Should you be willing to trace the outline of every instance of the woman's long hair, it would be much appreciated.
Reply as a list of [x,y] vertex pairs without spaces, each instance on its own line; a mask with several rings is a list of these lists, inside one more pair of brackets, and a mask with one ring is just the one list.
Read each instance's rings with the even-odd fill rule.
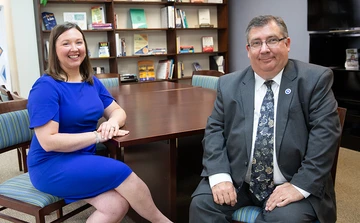
[[[68,22],[63,24],[58,25],[53,28],[50,34],[49,41],[49,51],[48,64],[47,68],[45,72],[56,80],[67,81],[69,75],[61,68],[60,63],[56,51],[56,42],[59,36],[66,31],[74,28],[78,30],[82,35],[85,45],[85,51],[86,55],[80,66],[80,73],[84,82],[89,82],[87,83],[93,84],[93,71],[88,54],[88,49],[86,40],[84,34],[79,26],[73,23]],[[63,78],[64,75],[67,78]]]

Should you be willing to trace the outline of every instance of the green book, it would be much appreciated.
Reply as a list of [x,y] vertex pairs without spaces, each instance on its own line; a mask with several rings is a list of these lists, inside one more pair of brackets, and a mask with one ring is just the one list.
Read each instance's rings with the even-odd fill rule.
[[143,28],[147,28],[147,25],[145,13],[144,9],[129,9],[130,15],[132,26],[133,29]]

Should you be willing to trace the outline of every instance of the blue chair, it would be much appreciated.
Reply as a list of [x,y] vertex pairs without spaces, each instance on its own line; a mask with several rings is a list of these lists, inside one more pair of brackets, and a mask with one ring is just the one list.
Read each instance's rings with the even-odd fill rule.
[[[0,211],[7,209],[11,209],[31,215],[35,217],[36,223],[45,223],[45,216],[50,214],[55,211],[57,212],[57,217],[56,221],[61,222],[73,216],[90,207],[90,204],[86,204],[79,207],[64,215],[62,208],[67,205],[63,199],[37,190],[31,183],[28,173],[24,173],[8,180],[0,184]],[[16,218],[5,214],[0,212],[0,218],[8,220],[15,222],[23,222]]]
[[[24,173],[8,180],[0,184],[0,218],[14,222],[25,222],[12,216],[8,215],[1,211],[6,209],[10,209],[31,215],[35,217],[37,223],[45,223],[45,216],[50,214],[54,211],[57,211],[58,222],[65,220],[86,209],[92,205],[87,204],[83,205],[67,214],[63,216],[62,208],[67,205],[63,199],[52,195],[41,192],[34,188],[30,181],[28,173]],[[0,103],[0,148],[8,151],[14,148],[24,148],[24,150],[29,147],[34,131],[29,129],[29,121],[28,112],[26,108],[27,104],[27,99],[23,99]]]
[[201,87],[216,90],[217,88],[218,77],[225,75],[223,73],[215,70],[201,70],[197,71],[193,71],[191,83],[193,86],[197,86]]
[[[233,223],[254,223],[257,216],[261,213],[262,209],[259,207],[251,206],[247,206],[239,209],[234,212],[232,216]],[[338,144],[336,153],[334,161],[331,172],[332,177],[334,185],[335,185],[336,170],[337,166],[338,155],[340,147],[341,141],[341,136],[338,141]],[[340,120],[341,128],[343,129],[346,113],[347,109],[339,107],[337,108]],[[312,223],[320,223],[318,220],[314,222]]]
[[[21,171],[27,172],[27,159],[26,150],[30,141],[32,136],[32,132],[28,129],[23,128],[19,129],[12,133],[8,131],[8,125],[17,125],[18,122],[29,123],[28,116],[24,114],[27,113],[26,107],[27,101],[26,99],[18,100],[14,101],[7,101],[1,102],[0,109],[0,139],[1,137],[0,146],[0,154],[7,152],[11,150],[17,150],[19,169]],[[14,146],[9,146],[9,141],[14,141],[23,142],[25,143],[20,143]],[[16,104],[16,109],[19,109],[23,111],[18,111],[14,113],[8,113]]]
[[120,75],[115,73],[103,73],[101,74],[94,74],[103,84],[103,85],[107,88],[115,87],[120,85]]

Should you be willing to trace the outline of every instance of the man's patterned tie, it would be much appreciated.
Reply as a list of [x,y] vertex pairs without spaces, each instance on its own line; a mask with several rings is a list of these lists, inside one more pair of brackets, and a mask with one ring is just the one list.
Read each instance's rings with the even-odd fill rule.
[[262,103],[260,110],[260,116],[258,124],[257,135],[255,141],[254,151],[252,163],[251,179],[250,184],[250,190],[256,197],[260,201],[261,201],[270,195],[274,188],[273,175],[273,161],[274,139],[274,97],[273,92],[271,88],[272,80],[264,82],[267,87],[267,91]]

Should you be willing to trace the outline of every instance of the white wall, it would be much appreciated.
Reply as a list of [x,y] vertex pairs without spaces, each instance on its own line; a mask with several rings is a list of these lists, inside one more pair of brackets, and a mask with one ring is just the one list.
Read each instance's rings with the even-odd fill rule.
[[270,1],[260,0],[229,0],[229,50],[230,66],[229,68],[230,72],[237,70],[241,70],[249,66],[249,60],[247,56],[245,30],[250,20],[255,16],[269,14],[282,17],[284,20],[287,26],[291,40],[291,47],[289,57],[295,59],[301,60],[305,62],[309,62],[309,34],[307,30],[307,0],[274,0]]
[[10,25],[11,19],[11,15],[10,0],[0,0],[1,17],[0,26],[0,45],[3,51],[0,60],[0,70],[5,66],[6,80],[2,80],[1,83],[5,85],[7,89],[13,91],[19,88],[13,87],[12,83],[17,83],[17,70],[15,56],[15,49],[14,47],[12,26]]
[[33,0],[0,0],[0,4],[3,3],[11,8],[11,14],[8,19],[8,23],[11,28],[8,31],[11,37],[8,43],[11,46],[8,48],[12,49],[12,56],[10,59],[10,72],[12,76],[12,90],[17,92],[23,97],[27,97],[32,86],[36,79],[39,78],[40,74],[37,44],[36,35]]

